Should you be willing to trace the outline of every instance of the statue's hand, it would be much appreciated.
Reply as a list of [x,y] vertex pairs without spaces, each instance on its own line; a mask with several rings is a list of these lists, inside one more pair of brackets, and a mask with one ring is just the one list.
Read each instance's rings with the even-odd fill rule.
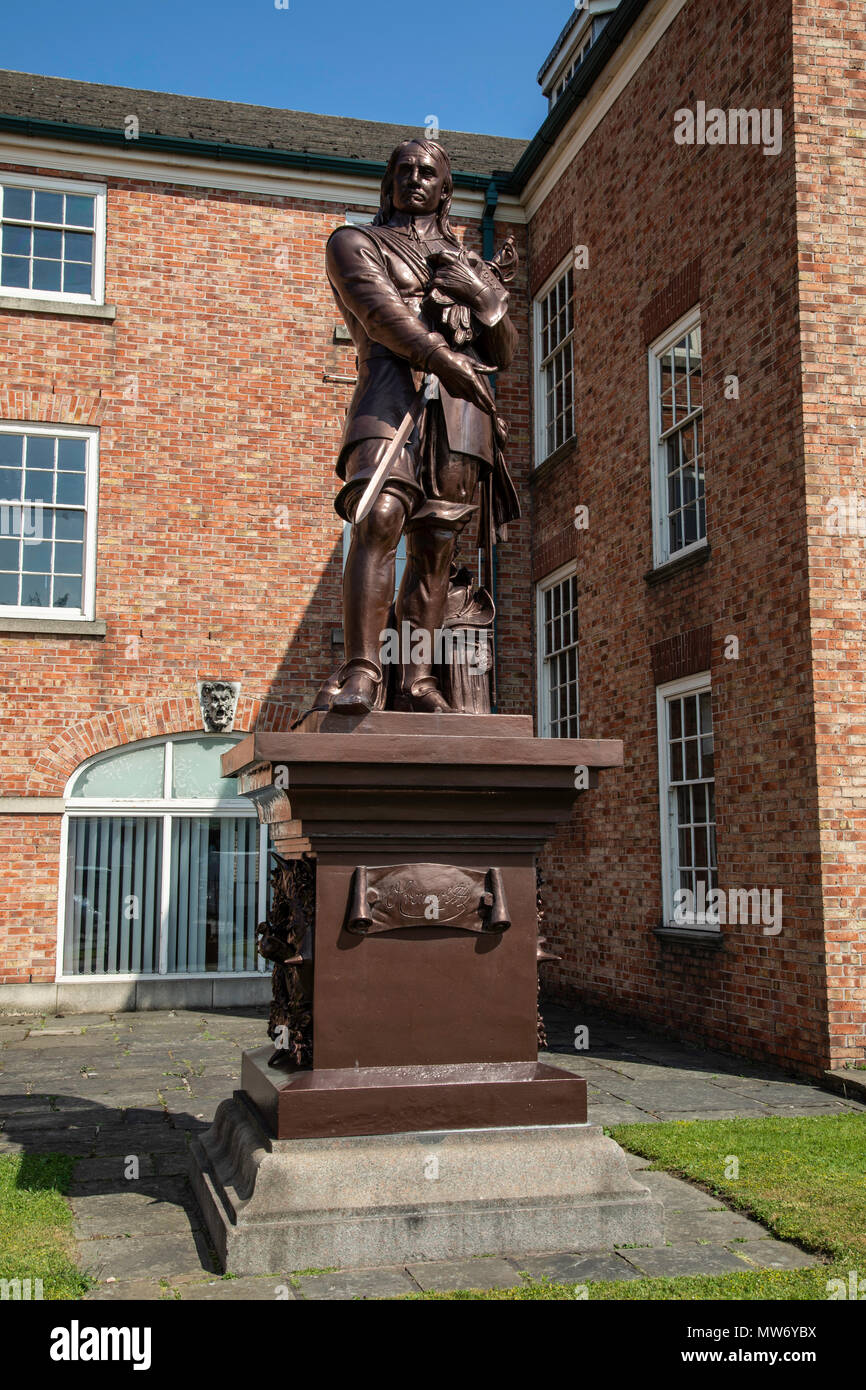
[[427,368],[436,375],[450,395],[467,401],[486,413],[493,416],[495,409],[493,398],[485,386],[482,376],[495,370],[472,362],[462,354],[441,346],[434,351],[427,363]]
[[431,292],[438,292],[477,311],[481,311],[487,304],[488,300],[493,292],[475,272],[456,252],[442,251],[431,257],[431,263],[435,268],[430,287]]

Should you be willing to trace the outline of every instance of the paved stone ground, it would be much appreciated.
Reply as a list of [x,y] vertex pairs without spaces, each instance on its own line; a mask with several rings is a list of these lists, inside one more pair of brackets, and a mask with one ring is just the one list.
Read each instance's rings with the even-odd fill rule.
[[[758,1268],[794,1268],[816,1263],[815,1258],[769,1236],[763,1227],[669,1174],[644,1172],[641,1178],[665,1204],[665,1245],[635,1249],[493,1257],[388,1268],[236,1278],[220,1278],[187,1179],[189,1137],[209,1126],[218,1103],[238,1085],[241,1052],[264,1041],[266,1010],[255,1008],[204,1013],[175,1011],[37,1018],[0,1016],[0,1153],[55,1151],[81,1155],[71,1193],[81,1264],[100,1281],[90,1299],[323,1300],[388,1297],[420,1290],[515,1286],[524,1274],[577,1284],[598,1280],[713,1273]],[[814,1115],[866,1110],[866,1106],[750,1062],[683,1046],[597,1016],[579,1015],[556,1007],[546,1010],[552,1059],[589,1079],[590,1120],[602,1124],[777,1114]],[[574,1051],[575,1027],[589,1027],[589,1050]],[[137,1181],[124,1176],[131,1158],[139,1163]],[[642,1159],[629,1156],[635,1171],[647,1167]]]

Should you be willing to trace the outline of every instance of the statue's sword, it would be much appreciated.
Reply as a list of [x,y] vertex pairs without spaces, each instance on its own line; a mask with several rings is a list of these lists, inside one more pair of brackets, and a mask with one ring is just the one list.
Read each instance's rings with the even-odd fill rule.
[[353,523],[357,524],[369,514],[387,479],[393,465],[419,421],[428,402],[439,397],[439,381],[434,374],[428,373],[406,412],[396,432],[366,487],[354,514]]

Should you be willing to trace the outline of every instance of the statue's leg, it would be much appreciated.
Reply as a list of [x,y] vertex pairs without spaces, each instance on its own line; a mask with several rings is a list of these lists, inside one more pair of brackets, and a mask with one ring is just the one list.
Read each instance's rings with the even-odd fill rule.
[[[331,707],[336,713],[353,714],[369,711],[380,705],[383,676],[380,652],[382,631],[386,628],[394,592],[396,552],[404,528],[409,500],[398,480],[381,493],[363,521],[353,525],[351,541],[343,578],[343,616],[345,660],[340,679],[340,688],[332,698]],[[357,466],[347,470],[352,486],[345,503],[346,515],[353,516],[368,476],[374,467],[383,446],[381,441],[372,441],[353,452],[352,460]]]
[[407,526],[407,563],[397,603],[398,628],[407,620],[411,633],[409,652],[404,653],[402,687],[413,709],[419,712],[449,712],[451,708],[441,691],[432,670],[437,658],[436,637],[442,631],[451,565],[458,535],[477,510],[472,501],[477,479],[477,462],[469,456],[445,453],[436,470],[435,494],[414,512]]

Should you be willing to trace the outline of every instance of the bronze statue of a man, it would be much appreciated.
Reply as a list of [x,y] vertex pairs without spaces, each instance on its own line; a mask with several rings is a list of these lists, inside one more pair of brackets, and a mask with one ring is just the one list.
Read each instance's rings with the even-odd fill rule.
[[[358,381],[346,418],[336,470],[343,484],[334,504],[339,515],[354,524],[343,584],[345,661],[320,691],[314,707],[354,715],[390,704],[420,712],[450,711],[433,669],[434,635],[443,624],[458,534],[479,509],[475,499],[480,485],[480,533],[491,551],[495,533],[520,512],[502,454],[505,427],[496,415],[488,374],[510,364],[518,338],[508,316],[507,281],[513,276],[516,257],[510,240],[492,263],[464,250],[448,223],[453,185],[448,157],[439,144],[420,138],[402,143],[392,153],[383,179],[380,211],[371,226],[341,226],[330,236],[326,252],[329,281],[358,353]],[[396,673],[383,670],[381,638],[391,616],[400,632],[427,633],[428,643],[409,642]],[[405,531],[407,565],[394,608],[395,552]]]

